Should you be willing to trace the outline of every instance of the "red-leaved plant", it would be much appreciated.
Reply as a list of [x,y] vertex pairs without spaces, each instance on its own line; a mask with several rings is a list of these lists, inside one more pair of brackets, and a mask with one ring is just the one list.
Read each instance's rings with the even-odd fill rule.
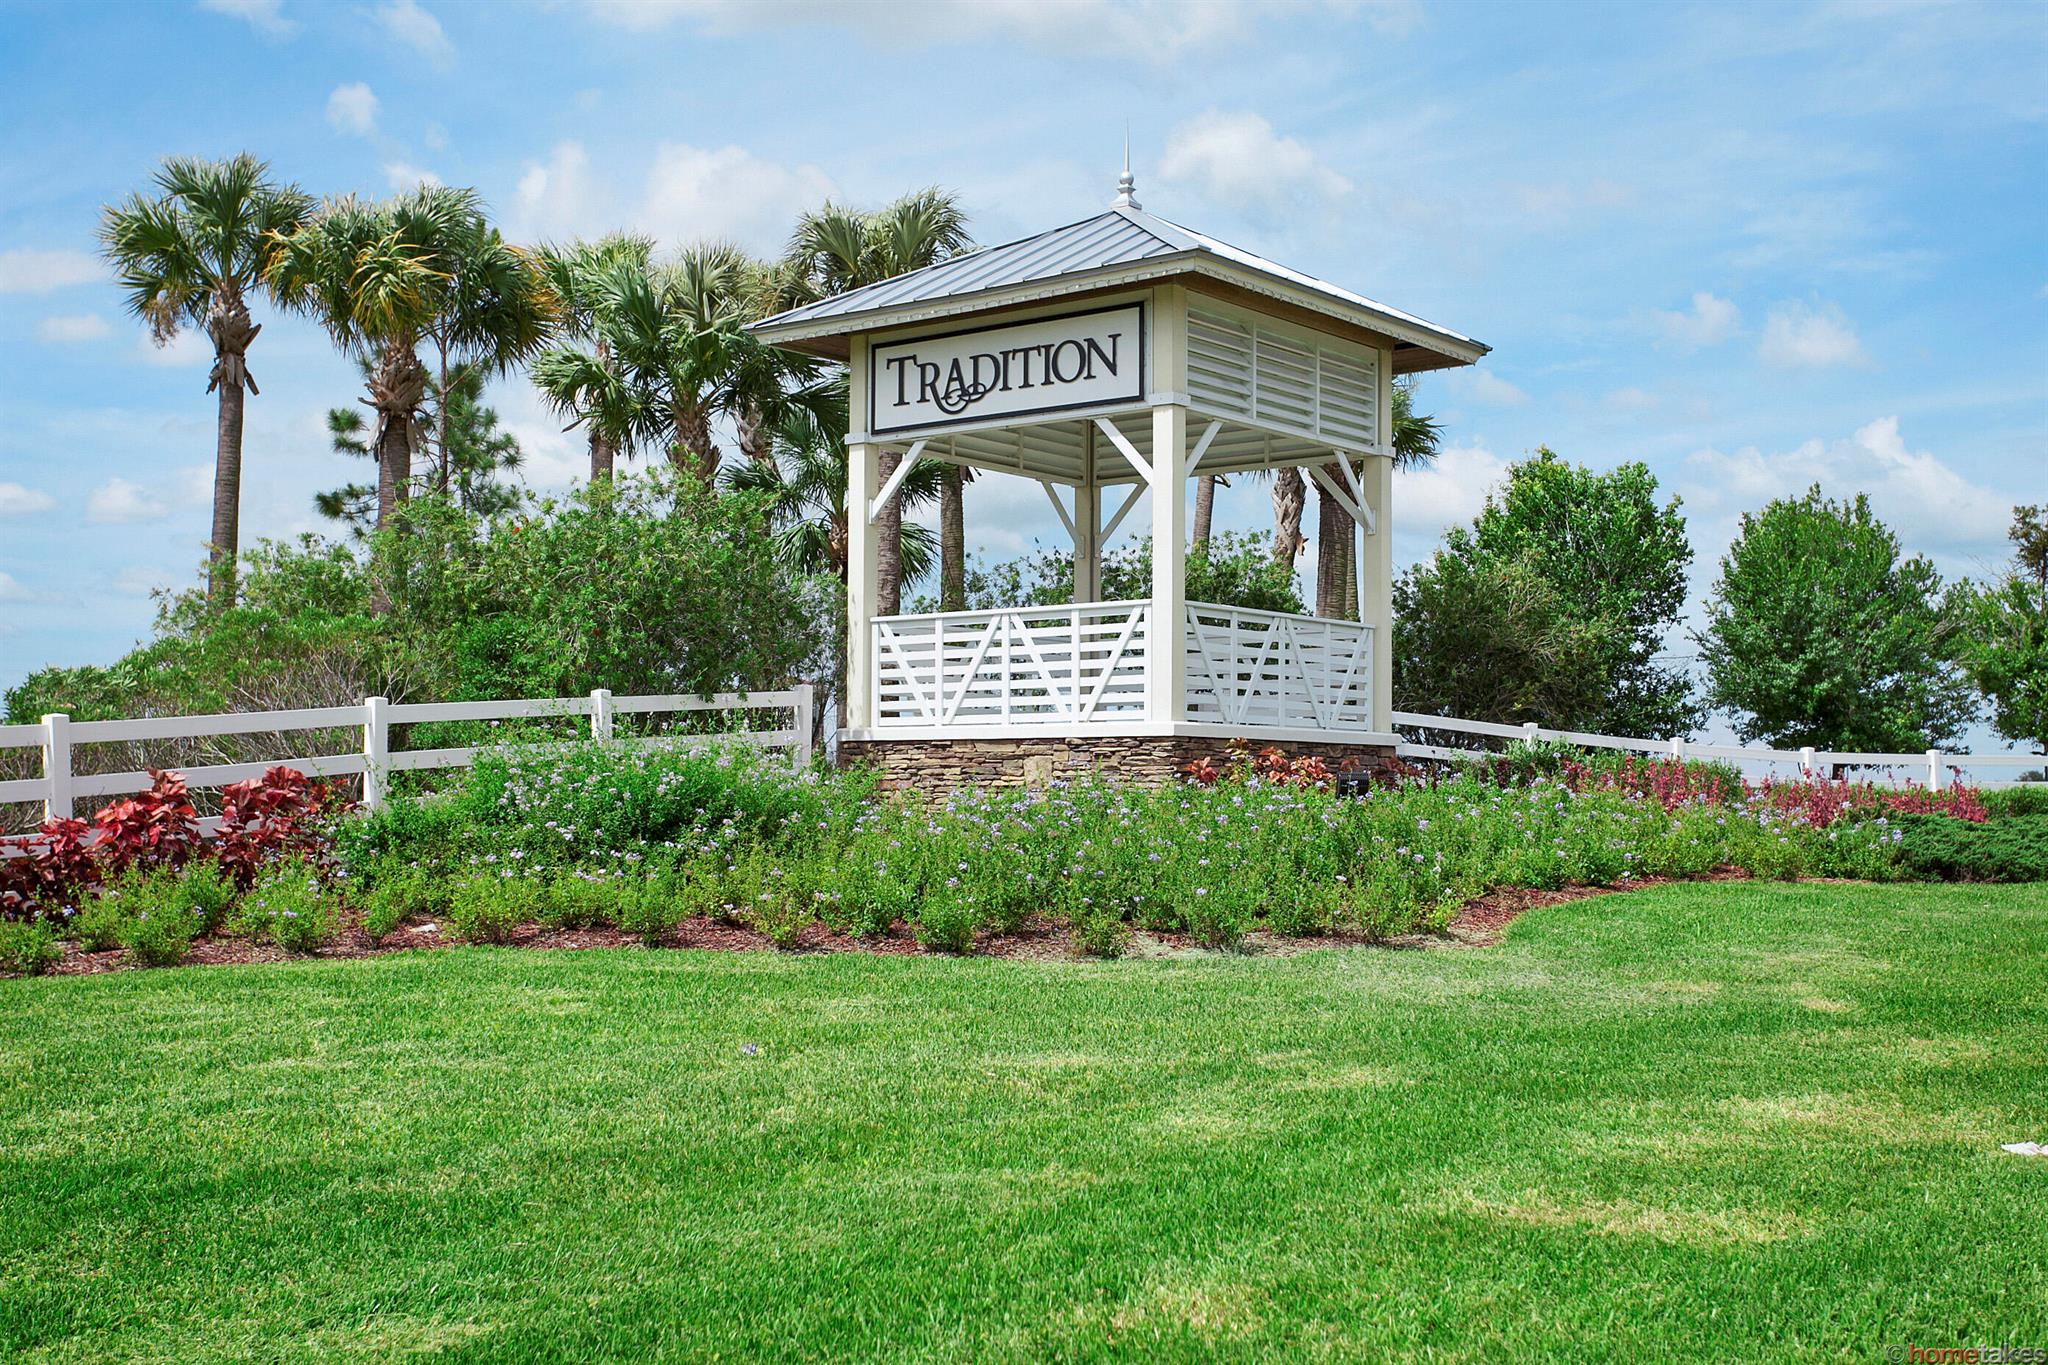
[[76,903],[90,887],[131,867],[179,867],[196,858],[215,857],[237,884],[247,888],[268,861],[293,854],[320,855],[326,843],[324,816],[346,809],[348,802],[327,784],[310,782],[299,771],[278,765],[260,777],[224,787],[219,835],[204,839],[183,777],[175,773],[151,770],[152,785],[147,791],[108,804],[91,819],[46,820],[37,833],[12,840],[22,851],[20,856],[0,857],[0,919],[23,919]]

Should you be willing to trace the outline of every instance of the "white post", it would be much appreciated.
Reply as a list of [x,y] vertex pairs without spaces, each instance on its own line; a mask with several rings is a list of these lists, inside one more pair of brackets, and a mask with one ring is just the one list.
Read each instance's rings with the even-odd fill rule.
[[1682,762],[1685,758],[1686,748],[1686,739],[1682,736],[1673,736],[1670,740],[1670,755],[1672,759]]
[[42,753],[47,788],[44,817],[48,820],[68,819],[74,815],[71,744],[68,733],[69,717],[64,713],[53,713],[42,716],[44,734]]
[[1153,408],[1152,543],[1151,627],[1147,651],[1148,719],[1156,723],[1177,723],[1184,720],[1186,653],[1185,541],[1187,526],[1184,477],[1187,417],[1185,406],[1166,404]]
[[1942,750],[1930,749],[1926,755],[1928,766],[1928,787],[1931,792],[1943,791],[1943,770],[1944,764]]
[[1185,561],[1188,520],[1186,476],[1188,414],[1182,396],[1187,392],[1187,292],[1183,285],[1169,284],[1154,290],[1150,344],[1153,361],[1148,382],[1164,401],[1153,405],[1150,491],[1152,503],[1152,573],[1150,623],[1145,660],[1147,683],[1147,719],[1156,724],[1177,724],[1185,720],[1187,632]]
[[1085,603],[1101,600],[1100,578],[1101,511],[1100,488],[1096,481],[1095,458],[1096,428],[1089,422],[1083,432],[1082,477],[1074,492],[1074,602]]
[[[1360,479],[1377,530],[1361,536],[1358,562],[1362,579],[1360,589],[1360,617],[1369,630],[1372,644],[1369,700],[1372,731],[1383,733],[1391,732],[1393,637],[1393,510],[1391,506],[1393,459],[1378,455],[1366,457]],[[1383,402],[1391,404],[1391,378],[1382,384]],[[1391,368],[1390,352],[1382,352],[1383,373]]]
[[386,717],[387,699],[380,696],[366,697],[363,749],[365,760],[363,783],[363,805],[366,810],[374,812],[385,804],[388,791],[388,722]]
[[810,683],[802,683],[795,688],[796,698],[793,710],[793,724],[795,738],[791,747],[792,765],[795,770],[801,771],[809,767],[811,760],[811,744],[814,722],[814,692]]
[[614,737],[615,719],[612,694],[609,689],[598,688],[591,691],[591,737],[599,743],[609,741]]
[[1810,779],[1814,771],[1816,762],[1816,750],[1811,746],[1803,746],[1800,751],[1800,762],[1802,773]]
[[1523,741],[1533,744],[1538,741],[1540,726],[1535,722],[1531,721],[1523,723]]
[[[849,445],[847,508],[847,662],[844,694],[840,700],[841,726],[862,730],[876,724],[875,690],[876,676],[872,619],[879,588],[878,538],[869,511],[880,490],[879,463],[880,447],[867,441]],[[854,427],[864,432],[867,420],[867,339],[856,335],[849,342],[849,410]]]

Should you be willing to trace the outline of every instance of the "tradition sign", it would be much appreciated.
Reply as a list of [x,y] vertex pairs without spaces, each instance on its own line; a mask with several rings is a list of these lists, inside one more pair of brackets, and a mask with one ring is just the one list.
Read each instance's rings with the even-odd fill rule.
[[869,432],[880,435],[1000,417],[1016,417],[1143,398],[1144,345],[1144,305],[1132,304],[1117,308],[874,346],[869,353]]

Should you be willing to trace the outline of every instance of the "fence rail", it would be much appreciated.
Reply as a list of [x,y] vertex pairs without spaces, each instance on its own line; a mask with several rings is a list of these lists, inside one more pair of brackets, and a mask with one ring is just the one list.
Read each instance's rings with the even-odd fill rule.
[[[0,782],[0,803],[41,803],[45,819],[73,817],[80,798],[115,796],[146,790],[152,781],[145,771],[74,774],[75,751],[80,745],[350,728],[361,730],[361,747],[350,752],[178,767],[191,788],[217,788],[251,778],[282,764],[312,777],[362,776],[364,806],[374,809],[385,801],[392,772],[468,767],[482,746],[392,751],[389,732],[393,725],[438,722],[587,718],[592,738],[614,741],[616,716],[678,713],[787,711],[790,723],[771,730],[737,730],[735,737],[764,748],[788,748],[797,769],[810,764],[815,697],[807,684],[784,690],[721,694],[708,698],[684,695],[615,695],[602,688],[586,697],[394,704],[375,696],[358,705],[263,712],[78,722],[61,713],[45,716],[40,724],[0,726],[0,750],[34,748],[42,751],[42,776]],[[0,832],[0,854],[11,852],[6,834]],[[660,740],[628,739],[621,743],[654,743]]]
[[[1395,727],[1514,740],[1560,740],[1585,747],[1599,747],[1684,759],[1795,765],[1807,775],[1840,766],[1889,769],[1891,779],[1922,780],[1931,790],[1942,790],[1961,769],[2048,767],[2048,755],[1959,753],[1931,750],[1918,753],[1868,753],[1807,748],[1793,749],[1699,743],[1680,736],[1665,739],[1613,736],[1552,729],[1529,723],[1520,726],[1409,712],[1393,712],[1391,719]],[[1496,751],[1406,742],[1398,746],[1399,757],[1437,761],[1490,757]],[[2022,782],[1993,780],[1974,784],[1981,786],[2022,786]]]

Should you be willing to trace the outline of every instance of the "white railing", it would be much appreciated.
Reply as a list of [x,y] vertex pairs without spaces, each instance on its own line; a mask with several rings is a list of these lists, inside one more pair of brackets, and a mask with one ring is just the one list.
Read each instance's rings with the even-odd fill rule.
[[1134,601],[892,616],[874,620],[873,714],[878,726],[985,725],[1044,722],[1089,723],[1144,716],[1152,611],[1149,602]]
[[[591,737],[614,742],[616,718],[621,715],[692,712],[788,711],[789,725],[771,730],[736,730],[730,737],[765,748],[790,748],[794,767],[809,766],[814,715],[814,690],[807,684],[784,690],[700,697],[684,695],[615,695],[601,688],[586,697],[394,704],[375,696],[358,705],[278,711],[74,723],[66,714],[47,714],[39,724],[0,726],[0,748],[40,748],[43,770],[41,777],[0,781],[0,803],[42,803],[45,819],[72,817],[80,800],[142,792],[152,784],[147,772],[74,773],[75,750],[82,745],[324,730],[361,727],[361,749],[336,754],[276,757],[257,761],[175,767],[192,788],[216,788],[251,778],[282,764],[315,779],[362,775],[364,805],[374,809],[385,800],[392,772],[468,767],[482,746],[392,751],[389,727],[399,724],[520,719],[588,718]],[[615,740],[623,744],[666,742],[659,738]],[[0,853],[14,851],[0,841]]]
[[1186,717],[1191,720],[1218,721],[1234,725],[1323,730],[1371,730],[1372,628],[1355,622],[1189,602],[1186,621]]
[[[1941,790],[1965,769],[2020,769],[2048,767],[2048,754],[1960,753],[1932,750],[1916,753],[1882,753],[1823,750],[1810,747],[1790,749],[1695,742],[1683,736],[1661,739],[1616,736],[1545,728],[1533,723],[1516,725],[1408,712],[1393,712],[1394,726],[1512,740],[1559,740],[1585,747],[1607,748],[1691,760],[1711,760],[1761,766],[1788,765],[1805,775],[1828,775],[1837,767],[1880,770],[1884,781],[1919,781],[1932,790]],[[1403,758],[1448,761],[1491,756],[1493,751],[1403,742],[1396,751]],[[2015,781],[1987,780],[1972,784],[1984,787],[2024,785]]]
[[[1044,723],[1109,727],[1146,718],[1146,697],[1155,641],[1150,602],[1119,602],[889,616],[873,621],[873,711],[877,727],[976,727]],[[1177,719],[1256,727],[1357,731],[1370,729],[1371,629],[1356,623],[1190,602],[1182,625],[1186,693]]]

